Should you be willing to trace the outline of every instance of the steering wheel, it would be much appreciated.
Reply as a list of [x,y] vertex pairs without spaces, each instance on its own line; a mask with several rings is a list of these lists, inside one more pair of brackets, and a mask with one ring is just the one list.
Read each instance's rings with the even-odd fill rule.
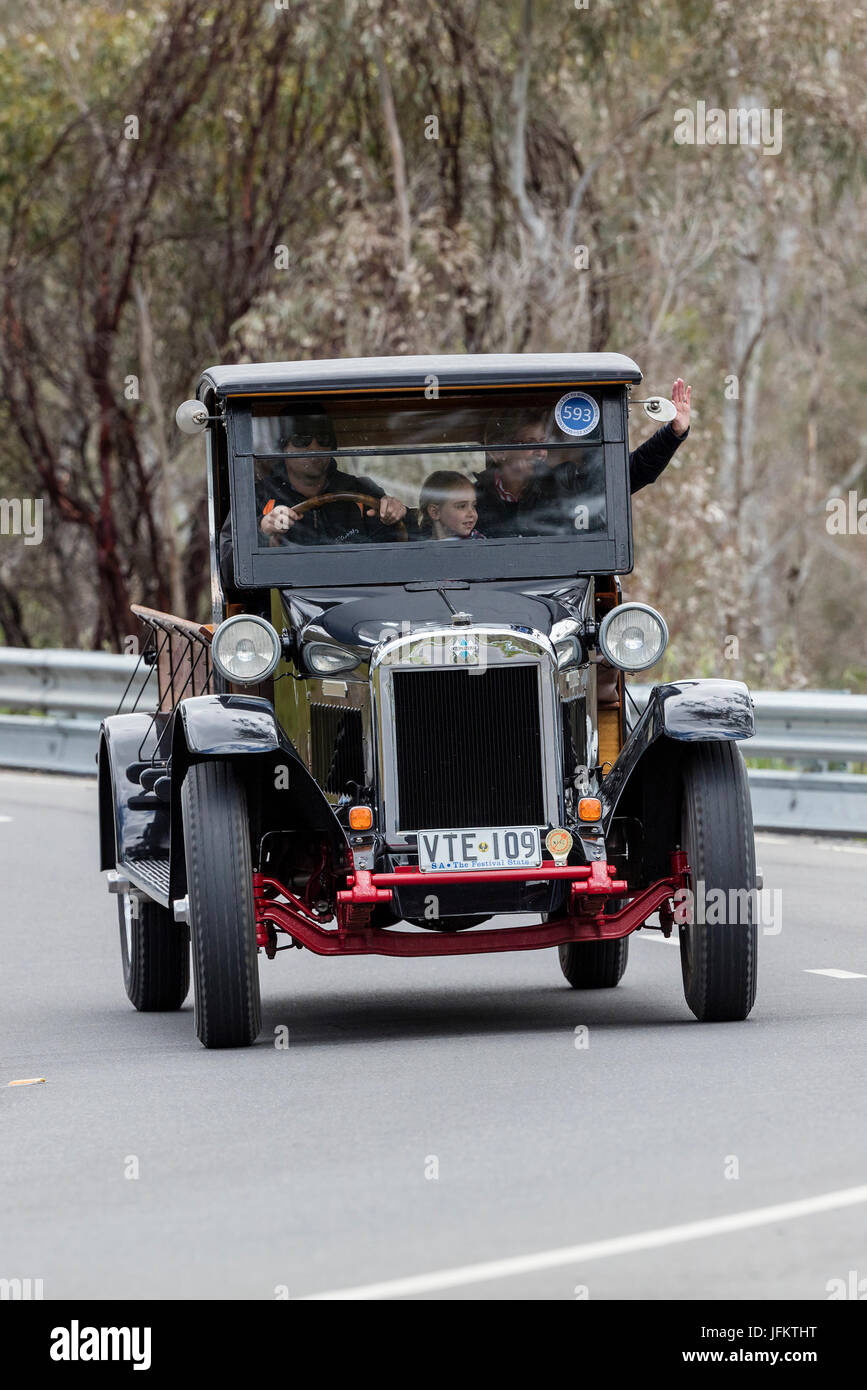
[[[362,516],[365,517],[365,509],[369,507],[374,509],[378,515],[381,498],[368,494],[351,492],[323,494],[309,498],[298,504],[293,504],[293,510],[300,514],[336,503],[349,501],[356,503]],[[403,521],[398,521],[392,528],[399,539],[404,541],[408,540],[407,528]]]

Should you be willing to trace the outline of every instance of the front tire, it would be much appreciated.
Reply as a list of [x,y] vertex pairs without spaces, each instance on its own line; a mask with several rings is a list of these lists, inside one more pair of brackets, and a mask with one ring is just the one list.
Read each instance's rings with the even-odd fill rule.
[[577,989],[612,988],[617,986],[625,971],[628,959],[629,936],[610,940],[566,943],[559,946],[558,950],[560,963],[563,974],[571,986]]
[[124,980],[127,996],[138,1011],[176,1011],[182,1007],[189,989],[189,938],[186,926],[175,922],[171,912],[150,900],[140,897],[135,902],[129,892],[118,896],[120,938]]
[[684,993],[688,1006],[699,1021],[739,1021],[747,1018],[755,1002],[757,945],[755,852],[749,787],[744,761],[735,742],[696,743],[689,751],[683,774],[682,845],[689,861],[695,915],[711,919],[680,924],[680,945]]
[[236,1047],[252,1045],[262,1027],[251,853],[245,789],[230,763],[206,762],[192,765],[186,774],[181,794],[194,980],[196,1034],[206,1048]]

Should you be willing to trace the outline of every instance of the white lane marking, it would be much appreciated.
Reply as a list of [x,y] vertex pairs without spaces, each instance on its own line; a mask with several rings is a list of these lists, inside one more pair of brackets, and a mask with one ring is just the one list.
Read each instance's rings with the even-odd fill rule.
[[847,979],[858,978],[867,979],[867,974],[858,973],[840,969],[832,968],[826,968],[822,969],[806,969],[804,973],[811,973],[838,979]]
[[790,1202],[594,1242],[386,1281],[378,1283],[303,1296],[299,1301],[380,1299],[421,1293],[507,1278],[554,1268],[683,1243],[867,1203],[867,1184]]
[[867,854],[867,846],[857,845],[834,844],[830,847],[837,852],[841,852],[861,854]]
[[12,822],[13,817],[2,815],[0,815],[0,822],[4,823],[8,823]]

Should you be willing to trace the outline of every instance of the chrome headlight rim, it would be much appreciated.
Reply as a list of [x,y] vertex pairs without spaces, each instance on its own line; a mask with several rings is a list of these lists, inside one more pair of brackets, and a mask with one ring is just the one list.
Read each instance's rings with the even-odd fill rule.
[[[211,646],[211,654],[213,663],[220,675],[231,684],[256,685],[266,680],[272,675],[278,664],[282,655],[282,641],[272,624],[258,615],[248,614],[236,614],[223,621],[216,629],[212,637]],[[220,649],[225,643],[227,632],[242,623],[255,625],[263,629],[271,638],[273,651],[268,665],[254,676],[243,676],[233,671],[223,663],[220,654]]]
[[[663,656],[668,646],[669,636],[667,625],[662,615],[652,606],[637,602],[628,602],[618,605],[605,615],[600,626],[597,639],[599,648],[607,661],[617,669],[629,672],[646,670],[655,665]],[[607,643],[607,634],[613,622],[628,612],[646,612],[658,623],[661,633],[661,642],[659,648],[650,659],[636,664],[625,664],[622,660],[615,657]]]
[[[320,678],[326,678],[347,673],[357,668],[365,658],[360,654],[341,644],[318,639],[304,644],[302,648],[302,656],[306,669],[313,675]],[[339,664],[319,667],[315,664],[318,652],[335,654],[339,654],[345,659]]]

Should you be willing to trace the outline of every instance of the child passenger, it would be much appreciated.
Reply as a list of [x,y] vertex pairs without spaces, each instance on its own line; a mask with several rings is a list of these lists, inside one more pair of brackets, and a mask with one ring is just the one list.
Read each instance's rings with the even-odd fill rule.
[[483,535],[475,529],[478,513],[475,486],[466,476],[454,471],[440,470],[429,475],[421,488],[418,507],[419,529],[423,536],[437,540],[450,539],[484,539]]

